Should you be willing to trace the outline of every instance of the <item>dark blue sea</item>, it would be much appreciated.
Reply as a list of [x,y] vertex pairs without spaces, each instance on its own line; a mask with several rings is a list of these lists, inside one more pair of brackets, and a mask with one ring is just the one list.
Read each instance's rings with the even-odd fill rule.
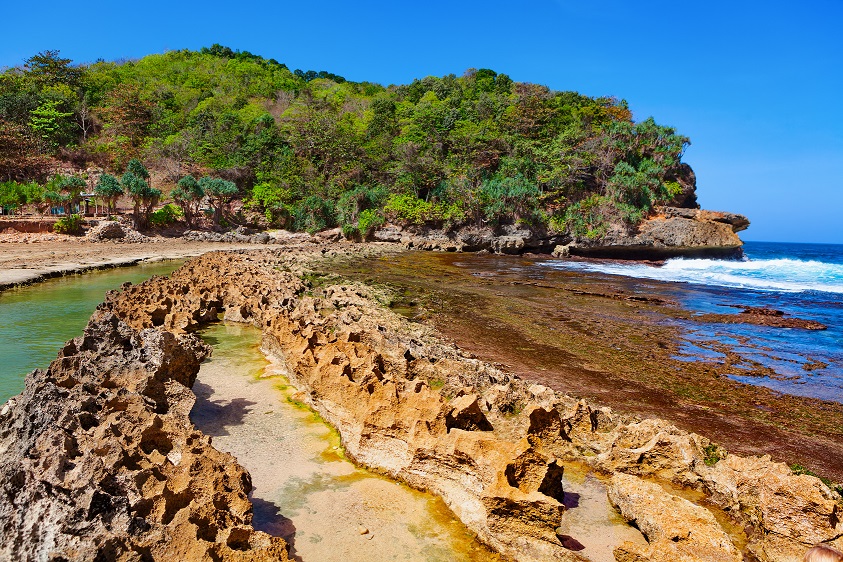
[[706,361],[726,363],[721,344],[728,344],[744,361],[730,361],[730,377],[739,382],[762,385],[781,392],[843,402],[843,245],[747,242],[744,248],[745,257],[741,260],[693,259],[671,259],[660,265],[633,263],[564,260],[545,262],[547,266],[596,274],[624,276],[643,291],[663,293],[698,314],[713,313],[736,314],[736,305],[778,309],[791,316],[818,321],[829,328],[822,331],[774,328],[743,324],[685,322],[685,331],[679,359],[689,361]]

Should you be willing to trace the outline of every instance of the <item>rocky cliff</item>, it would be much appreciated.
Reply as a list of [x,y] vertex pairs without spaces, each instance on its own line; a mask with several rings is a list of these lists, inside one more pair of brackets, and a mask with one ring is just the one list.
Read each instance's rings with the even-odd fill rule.
[[679,256],[694,257],[706,256],[717,257],[736,257],[740,255],[742,242],[736,234],[749,226],[749,221],[745,216],[729,213],[674,207],[660,207],[655,215],[645,220],[632,231],[619,226],[609,231],[601,240],[573,239],[568,247],[570,254],[583,256],[633,259],[662,259]]
[[549,253],[559,256],[575,255],[589,257],[657,260],[681,256],[737,257],[741,255],[742,242],[736,233],[748,227],[749,223],[747,217],[730,213],[709,211],[692,208],[660,207],[656,213],[635,227],[615,223],[604,236],[594,238],[578,237],[525,226],[507,225],[495,228],[463,228],[456,231],[444,231],[422,227],[400,228],[396,226],[388,226],[375,232],[374,240],[401,243],[406,247],[427,250],[468,252],[483,251],[506,254],[518,254],[526,252]]
[[[486,543],[515,561],[583,559],[567,547],[565,495],[561,480],[566,465],[582,465],[610,477],[609,496],[623,517],[639,526],[649,546],[627,543],[615,549],[617,560],[740,560],[746,554],[762,561],[798,561],[809,546],[821,541],[843,541],[840,498],[815,477],[798,475],[766,458],[746,458],[727,454],[702,436],[686,433],[661,420],[632,418],[525,381],[473,358],[442,342],[428,327],[410,323],[378,304],[379,291],[360,285],[321,285],[301,281],[308,262],[336,252],[325,247],[280,253],[265,251],[208,254],[185,265],[169,278],[159,278],[109,294],[92,325],[109,324],[114,329],[92,328],[66,349],[48,372],[31,374],[26,391],[0,420],[6,456],[2,481],[19,506],[41,501],[39,508],[3,511],[2,535],[22,552],[49,551],[80,535],[77,520],[89,525],[84,536],[109,537],[126,552],[146,548],[153,559],[166,559],[167,548],[188,548],[172,537],[197,536],[199,547],[219,558],[280,555],[279,542],[249,528],[248,477],[233,461],[211,448],[185,419],[193,368],[204,350],[188,333],[223,314],[230,321],[249,322],[264,330],[264,346],[309,404],[339,430],[345,450],[356,462],[441,496],[458,517]],[[64,494],[73,470],[55,460],[70,458],[75,467],[90,457],[78,493]],[[39,512],[56,513],[54,526],[32,536]],[[49,403],[43,422],[30,414]],[[10,468],[25,463],[24,477]],[[93,501],[95,489],[109,498]],[[124,409],[120,395],[133,398]],[[368,252],[359,246],[347,251]]]

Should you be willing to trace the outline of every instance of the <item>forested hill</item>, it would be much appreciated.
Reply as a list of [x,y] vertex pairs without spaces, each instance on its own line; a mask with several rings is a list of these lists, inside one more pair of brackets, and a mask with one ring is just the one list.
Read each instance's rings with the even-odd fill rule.
[[462,225],[521,222],[593,238],[600,237],[609,224],[636,224],[659,203],[693,204],[693,173],[680,159],[689,139],[650,119],[634,122],[626,103],[613,98],[595,98],[515,81],[490,69],[468,70],[461,76],[428,77],[397,86],[352,82],[327,72],[293,71],[277,61],[215,45],[198,51],[174,51],[128,61],[74,65],[55,51],[45,51],[0,74],[0,182],[48,182],[59,161],[73,164],[80,172],[93,166],[119,176],[134,157],[144,162],[164,197],[185,174],[212,176],[234,181],[244,202],[282,227],[313,230],[335,225],[364,232],[385,220],[450,227]]

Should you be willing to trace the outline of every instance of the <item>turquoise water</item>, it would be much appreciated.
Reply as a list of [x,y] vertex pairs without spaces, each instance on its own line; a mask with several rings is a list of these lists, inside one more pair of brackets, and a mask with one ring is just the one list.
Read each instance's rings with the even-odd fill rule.
[[21,392],[24,386],[25,375],[36,368],[46,368],[66,341],[81,334],[96,306],[103,301],[106,292],[118,288],[124,282],[138,283],[154,275],[168,275],[182,264],[182,259],[100,271],[54,279],[26,287],[10,289],[0,292],[0,403]]

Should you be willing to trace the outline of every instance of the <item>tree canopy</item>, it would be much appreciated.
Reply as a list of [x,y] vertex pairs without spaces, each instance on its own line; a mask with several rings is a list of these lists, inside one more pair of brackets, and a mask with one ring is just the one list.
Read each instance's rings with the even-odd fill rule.
[[250,207],[286,228],[313,229],[339,224],[352,231],[385,219],[441,225],[529,223],[597,238],[609,223],[635,225],[657,205],[673,200],[689,172],[680,160],[690,140],[651,118],[635,122],[625,101],[521,83],[491,69],[470,69],[460,76],[426,77],[401,86],[351,81],[326,71],[293,71],[276,60],[214,44],[199,51],[172,51],[129,61],[74,65],[55,51],[45,51],[0,74],[0,179],[43,180],[43,157],[95,163],[122,177],[123,186],[135,199],[138,213],[156,198],[146,161],[179,204],[192,200],[192,217],[198,210],[198,183],[174,186],[187,170],[211,177],[201,190],[210,197],[217,222],[231,197],[242,196]]

